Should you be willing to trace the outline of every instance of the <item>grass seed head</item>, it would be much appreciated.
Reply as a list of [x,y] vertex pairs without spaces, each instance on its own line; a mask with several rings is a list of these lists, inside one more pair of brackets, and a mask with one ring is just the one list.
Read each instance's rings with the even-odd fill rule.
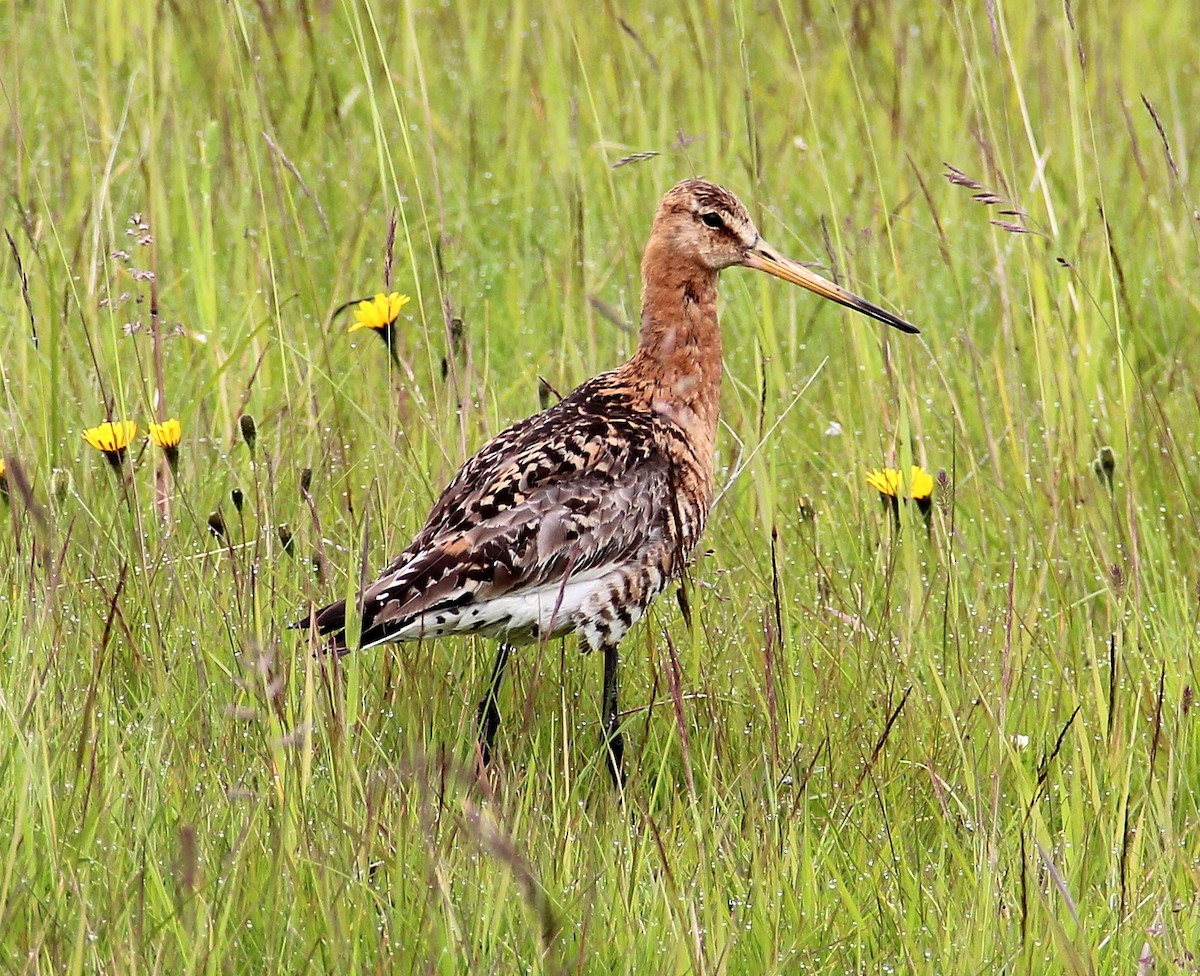
[[1102,446],[1092,464],[1093,470],[1099,480],[1111,492],[1114,486],[1115,460],[1115,453],[1111,446]]
[[242,437],[251,452],[255,451],[257,436],[257,427],[254,418],[248,414],[243,414],[239,419],[239,426]]

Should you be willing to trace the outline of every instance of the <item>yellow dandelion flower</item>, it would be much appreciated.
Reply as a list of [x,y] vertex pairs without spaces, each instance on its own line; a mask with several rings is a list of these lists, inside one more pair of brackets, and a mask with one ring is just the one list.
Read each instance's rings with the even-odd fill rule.
[[0,499],[7,501],[9,496],[8,484],[6,474],[6,463],[3,457],[0,455]]
[[170,467],[174,470],[178,460],[179,446],[182,436],[182,429],[179,419],[171,418],[161,423],[150,422],[148,426],[148,435],[152,443],[162,449]]
[[901,472],[897,469],[887,468],[869,472],[866,477],[867,484],[875,489],[883,496],[902,497],[903,488],[908,488],[907,496],[919,501],[931,497],[934,489],[934,479],[926,470],[914,464],[910,470],[906,485],[903,481]]
[[390,294],[378,293],[373,298],[359,302],[354,314],[354,321],[348,328],[349,333],[365,328],[383,332],[392,326],[403,308],[410,300],[409,296],[394,292]]
[[866,476],[867,484],[878,491],[886,507],[890,508],[897,525],[899,524],[899,500],[912,498],[929,527],[934,480],[930,473],[918,465],[912,465],[906,480],[901,471],[893,468],[884,468],[868,472]]
[[911,497],[919,503],[930,500],[934,490],[934,478],[930,473],[918,466],[913,466],[910,475],[909,489]]
[[178,419],[172,418],[160,423],[151,422],[148,426],[148,436],[155,445],[164,450],[178,447],[181,441],[182,433],[181,425]]
[[127,420],[118,422],[105,422],[95,427],[89,428],[82,432],[83,439],[93,448],[103,453],[108,461],[116,468],[120,466],[129,445],[137,434],[137,424]]

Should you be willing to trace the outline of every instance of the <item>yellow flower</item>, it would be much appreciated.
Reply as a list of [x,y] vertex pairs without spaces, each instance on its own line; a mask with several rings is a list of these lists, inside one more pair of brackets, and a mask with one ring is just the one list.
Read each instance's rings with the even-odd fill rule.
[[926,470],[919,466],[913,464],[906,480],[902,476],[902,472],[893,468],[886,468],[868,472],[866,479],[867,483],[879,492],[885,507],[890,508],[897,528],[900,524],[899,511],[899,500],[912,498],[925,521],[927,530],[931,530],[931,509],[934,479]]
[[136,423],[127,420],[118,422],[105,422],[95,427],[84,430],[81,435],[88,444],[105,455],[106,459],[115,467],[119,467],[124,457],[126,450],[136,435],[138,427]]
[[171,418],[161,423],[150,422],[148,426],[148,435],[153,444],[162,449],[170,467],[174,470],[177,464],[182,432],[181,425],[178,419]]
[[398,317],[402,309],[410,300],[409,296],[398,293],[385,294],[379,292],[374,298],[359,302],[355,314],[355,320],[349,327],[348,332],[352,332],[365,328],[380,331],[388,330]]
[[6,474],[6,463],[3,457],[0,455],[0,497],[6,501],[8,500],[9,492]]
[[902,484],[902,474],[898,469],[886,468],[869,472],[866,478],[868,485],[874,488],[883,496],[904,497],[902,493],[904,487],[908,488],[907,497],[920,501],[929,499],[932,495],[934,487],[934,478],[920,466],[912,465],[906,485]]
[[180,443],[182,434],[181,425],[178,419],[172,418],[160,423],[151,422],[148,426],[148,436],[153,443],[160,448],[165,450],[178,447]]

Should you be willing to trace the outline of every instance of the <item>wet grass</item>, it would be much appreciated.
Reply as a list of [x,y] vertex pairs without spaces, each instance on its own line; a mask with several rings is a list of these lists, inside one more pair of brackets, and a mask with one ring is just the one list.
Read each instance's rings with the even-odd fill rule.
[[[656,11],[552,5],[162,4],[139,0],[48,8],[18,1],[0,13],[5,252],[0,264],[0,448],[6,460],[0,559],[0,969],[12,973],[368,972],[1192,972],[1197,970],[1200,742],[1193,710],[1198,611],[1198,230],[1194,177],[1197,13],[1187,4],[910,4],[777,5],[684,3]],[[514,659],[494,779],[481,783],[473,765],[474,716],[493,648],[466,640],[376,650],[325,663],[284,627],[313,601],[344,595],[406,543],[441,486],[485,436],[538,406],[538,376],[565,390],[632,351],[640,250],[661,191],[699,173],[739,192],[770,241],[923,327],[911,340],[746,271],[723,276],[727,377],[718,467],[725,488],[687,590],[690,624],[668,596],[624,643],[629,809],[615,803],[599,758],[599,663],[560,643]],[[919,463],[939,475],[930,527],[905,505],[898,529],[863,478],[870,467]],[[413,296],[397,334],[396,358],[334,310],[387,284]],[[80,431],[110,417],[142,427],[118,473],[81,440]],[[176,416],[184,429],[176,477],[143,437],[148,421]]]

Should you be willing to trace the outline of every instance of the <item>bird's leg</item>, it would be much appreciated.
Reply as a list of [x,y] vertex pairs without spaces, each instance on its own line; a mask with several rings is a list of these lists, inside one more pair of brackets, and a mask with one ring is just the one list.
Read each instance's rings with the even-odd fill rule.
[[619,791],[623,791],[625,784],[625,776],[623,766],[623,735],[619,732],[618,691],[618,673],[619,657],[617,644],[604,645],[603,716],[605,743],[605,752],[608,768],[615,788]]
[[485,766],[491,763],[495,733],[502,722],[497,705],[497,698],[508,659],[514,647],[506,641],[500,641],[487,692],[478,705],[479,741],[482,761]]

